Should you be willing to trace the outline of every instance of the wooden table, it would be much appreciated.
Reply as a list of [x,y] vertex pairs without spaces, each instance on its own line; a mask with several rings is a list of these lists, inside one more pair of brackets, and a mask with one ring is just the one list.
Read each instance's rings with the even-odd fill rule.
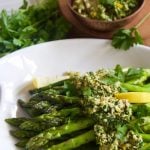
[[[81,24],[80,23],[74,16],[68,8],[66,0],[59,0],[59,6],[63,16],[71,23],[72,23],[73,27],[72,32],[71,30],[70,37],[73,38],[79,38],[77,37],[84,38],[96,38],[111,39],[112,35],[115,32],[104,32],[96,31],[89,29]],[[148,46],[150,46],[150,16],[139,28],[139,32],[140,32],[144,40],[144,44]],[[144,8],[137,18],[134,20],[129,24],[123,27],[126,28],[130,28],[137,24],[146,14],[150,12],[150,0],[146,0]]]

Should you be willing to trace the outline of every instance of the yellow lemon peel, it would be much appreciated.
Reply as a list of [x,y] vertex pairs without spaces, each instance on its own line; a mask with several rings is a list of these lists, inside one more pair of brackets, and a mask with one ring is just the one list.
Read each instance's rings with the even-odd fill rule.
[[119,99],[126,99],[131,103],[150,103],[150,93],[146,92],[129,92],[125,93],[119,93],[115,94],[115,97]]

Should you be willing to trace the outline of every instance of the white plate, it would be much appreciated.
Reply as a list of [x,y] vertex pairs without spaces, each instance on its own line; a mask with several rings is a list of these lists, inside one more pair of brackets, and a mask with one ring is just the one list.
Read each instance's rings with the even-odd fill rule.
[[50,42],[37,45],[26,48],[11,54],[1,59],[0,60],[0,149],[9,150],[14,150],[18,149],[14,145],[16,141],[9,134],[10,126],[5,123],[4,120],[6,118],[20,116],[22,115],[22,111],[18,107],[16,103],[18,98],[22,97],[24,98],[28,96],[27,92],[29,88],[29,84],[34,76],[51,76],[60,75],[66,71],[79,71],[83,72],[88,71],[92,71],[96,70],[100,68],[113,67],[117,64],[121,64],[123,66],[130,66],[145,67],[150,68],[150,62],[149,64],[150,56],[150,48],[143,46],[137,46],[133,48],[128,51],[119,51],[112,48],[109,40],[89,39],[75,39],[73,40],[66,40]]

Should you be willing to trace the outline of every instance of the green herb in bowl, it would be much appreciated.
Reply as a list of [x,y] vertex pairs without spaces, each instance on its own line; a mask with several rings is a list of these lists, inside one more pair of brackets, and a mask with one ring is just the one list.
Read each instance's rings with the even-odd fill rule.
[[129,23],[131,23],[138,15],[144,7],[145,3],[145,0],[137,0],[139,1],[133,0],[126,0],[125,2],[122,0],[92,0],[94,1],[86,0],[67,0],[70,10],[76,19],[80,21],[83,25],[93,30],[102,31],[114,31],[118,29],[123,27]]
[[92,0],[94,1],[88,0],[74,0],[72,5],[74,10],[78,12],[81,16],[86,17],[93,19],[105,20],[106,21],[111,21],[123,18],[130,15],[131,14],[137,9],[139,5],[139,1],[135,0],[125,0],[127,1],[121,0]]

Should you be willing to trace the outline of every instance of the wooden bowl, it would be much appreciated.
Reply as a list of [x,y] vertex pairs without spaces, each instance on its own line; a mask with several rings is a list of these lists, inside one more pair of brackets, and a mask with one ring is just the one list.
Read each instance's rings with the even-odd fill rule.
[[143,8],[145,3],[145,0],[138,0],[140,1],[139,5],[135,11],[130,15],[121,19],[120,19],[113,21],[106,21],[98,20],[94,19],[86,18],[82,16],[72,8],[72,5],[74,0],[67,0],[67,5],[68,3],[69,8],[73,14],[81,23],[82,24],[86,26],[91,29],[101,31],[112,31],[120,28],[126,25],[131,22],[136,18]]

